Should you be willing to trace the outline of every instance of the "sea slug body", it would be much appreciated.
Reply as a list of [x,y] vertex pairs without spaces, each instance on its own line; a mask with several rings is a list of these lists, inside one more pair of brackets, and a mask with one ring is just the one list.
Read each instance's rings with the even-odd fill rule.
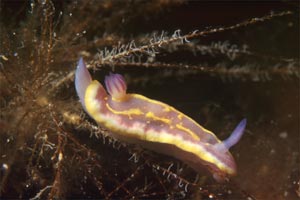
[[106,90],[97,80],[92,80],[90,75],[82,58],[80,58],[75,75],[75,87],[84,110],[100,125],[106,128],[112,132],[112,137],[130,143],[138,144],[145,148],[161,153],[169,155],[185,162],[197,171],[201,171],[204,167],[209,170],[217,181],[221,181],[228,177],[236,174],[236,165],[234,160],[228,149],[237,143],[243,134],[246,124],[246,119],[241,121],[228,139],[221,141],[210,131],[206,129],[189,117],[177,110],[173,107],[159,101],[153,100],[138,94],[132,94],[126,93],[127,87],[125,80],[120,74],[111,74],[105,77]]

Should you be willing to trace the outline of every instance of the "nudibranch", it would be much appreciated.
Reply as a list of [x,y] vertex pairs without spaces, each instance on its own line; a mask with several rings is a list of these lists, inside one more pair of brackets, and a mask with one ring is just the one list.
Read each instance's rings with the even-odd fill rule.
[[216,180],[221,181],[227,177],[236,174],[236,165],[234,160],[228,149],[236,144],[243,134],[246,124],[246,119],[242,119],[228,139],[221,141],[210,131],[200,125],[192,119],[173,107],[159,101],[153,100],[138,94],[132,94],[126,93],[127,86],[123,76],[116,74],[111,74],[105,77],[105,81],[106,91],[103,87],[97,80],[92,80],[91,76],[82,58],[80,58],[75,75],[75,87],[81,103],[85,111],[100,125],[110,130],[113,137],[119,140],[140,145],[145,148],[161,153],[169,155],[185,162],[197,171],[201,171],[204,167],[210,171]]

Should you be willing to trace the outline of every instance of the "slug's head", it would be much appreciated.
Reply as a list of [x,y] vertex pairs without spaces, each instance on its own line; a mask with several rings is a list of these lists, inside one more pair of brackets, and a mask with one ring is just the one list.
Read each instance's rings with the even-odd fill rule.
[[223,141],[212,145],[209,147],[209,151],[220,161],[214,165],[209,165],[208,167],[213,174],[214,178],[218,181],[222,181],[229,175],[235,175],[236,173],[236,165],[234,159],[231,154],[230,155],[229,148],[230,148],[238,142],[243,134],[247,123],[246,119],[243,119],[237,126],[229,137]]
[[77,67],[75,74],[75,87],[81,103],[85,111],[89,113],[92,117],[93,116],[93,112],[100,109],[105,97],[107,96],[107,94],[103,87],[99,82],[95,80],[93,81],[84,61],[82,58],[80,58]]

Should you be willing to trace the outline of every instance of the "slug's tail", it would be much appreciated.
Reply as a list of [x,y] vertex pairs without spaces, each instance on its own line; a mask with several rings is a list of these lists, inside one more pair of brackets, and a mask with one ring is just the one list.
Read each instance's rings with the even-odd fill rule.
[[90,74],[86,67],[86,65],[83,59],[84,58],[80,58],[78,62],[78,63],[75,75],[75,86],[77,94],[84,109],[86,110],[86,107],[84,99],[85,97],[85,93],[88,86],[92,81],[91,75]]

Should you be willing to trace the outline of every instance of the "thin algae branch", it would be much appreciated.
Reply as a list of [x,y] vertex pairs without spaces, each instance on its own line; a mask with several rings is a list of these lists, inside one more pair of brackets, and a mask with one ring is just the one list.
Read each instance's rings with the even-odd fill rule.
[[[290,10],[278,13],[272,13],[268,15],[258,18],[256,17],[240,23],[234,25],[217,28],[212,28],[207,30],[201,31],[197,30],[191,33],[180,36],[180,30],[175,31],[171,37],[159,37],[154,39],[150,39],[150,43],[142,46],[138,47],[132,42],[128,45],[127,45],[123,51],[119,52],[121,50],[115,49],[107,53],[102,53],[97,60],[87,63],[87,68],[98,68],[107,64],[112,66],[115,61],[118,65],[118,60],[133,55],[139,54],[154,55],[159,54],[158,48],[168,45],[172,43],[180,42],[181,44],[190,42],[190,40],[212,34],[231,30],[252,25],[266,21],[271,20],[276,17],[280,17],[293,14]],[[50,91],[54,90],[59,87],[66,82],[72,80],[75,74],[75,69],[62,78],[55,83]],[[141,66],[145,65],[148,67],[155,66],[155,64],[147,63],[142,63]],[[202,71],[206,71],[204,67],[190,67],[193,69],[198,69]],[[173,64],[162,65],[161,67],[169,67]],[[207,72],[215,71],[207,68]],[[285,73],[285,71],[281,69],[280,73]],[[176,68],[181,67],[179,64]],[[275,71],[275,73],[279,71]]]

